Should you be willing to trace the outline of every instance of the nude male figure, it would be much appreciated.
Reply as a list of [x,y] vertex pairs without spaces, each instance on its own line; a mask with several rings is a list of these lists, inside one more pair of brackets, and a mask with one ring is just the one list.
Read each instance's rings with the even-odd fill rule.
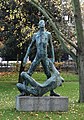
[[[51,33],[45,30],[45,22],[44,20],[40,20],[39,23],[39,31],[36,33],[34,33],[31,43],[28,48],[25,56],[23,61],[23,65],[24,67],[27,61],[27,59],[30,53],[31,49],[34,44],[36,44],[36,46],[37,50],[36,55],[32,63],[31,64],[31,65],[27,73],[31,76],[36,68],[40,63],[40,61],[44,69],[45,74],[46,74],[48,80],[51,76],[51,75],[49,67],[48,56],[47,49],[48,45],[50,46],[51,56],[51,58],[50,58],[52,62],[56,61],[54,59],[54,48],[52,42],[52,38]],[[60,95],[56,94],[52,89],[50,92],[51,97],[52,96],[58,96]],[[25,86],[26,85],[28,84],[27,81],[24,81]]]

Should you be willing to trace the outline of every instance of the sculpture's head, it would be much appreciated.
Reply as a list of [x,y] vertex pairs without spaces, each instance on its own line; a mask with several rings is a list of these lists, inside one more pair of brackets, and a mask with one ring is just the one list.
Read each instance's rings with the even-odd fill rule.
[[45,28],[45,21],[44,20],[40,20],[39,23],[39,28]]

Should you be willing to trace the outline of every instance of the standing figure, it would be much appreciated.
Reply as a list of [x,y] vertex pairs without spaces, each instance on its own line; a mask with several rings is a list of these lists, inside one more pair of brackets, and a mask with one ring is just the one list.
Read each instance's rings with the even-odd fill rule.
[[[51,75],[49,67],[48,56],[47,50],[48,44],[50,49],[51,54],[51,58],[50,58],[52,62],[56,61],[54,59],[54,48],[52,42],[52,38],[51,33],[45,30],[45,22],[44,20],[40,20],[39,23],[39,31],[35,33],[34,33],[31,43],[28,48],[25,56],[23,61],[23,65],[24,67],[27,61],[27,59],[30,53],[31,49],[33,45],[36,45],[36,55],[32,63],[31,64],[31,65],[28,71],[27,70],[27,74],[31,76],[35,70],[37,66],[38,65],[39,65],[41,61],[41,63],[44,69],[45,74],[46,74],[48,80],[51,76]],[[50,92],[50,96],[58,96],[60,95],[56,94],[52,89]],[[26,79],[23,83],[26,85],[28,84],[27,80]]]

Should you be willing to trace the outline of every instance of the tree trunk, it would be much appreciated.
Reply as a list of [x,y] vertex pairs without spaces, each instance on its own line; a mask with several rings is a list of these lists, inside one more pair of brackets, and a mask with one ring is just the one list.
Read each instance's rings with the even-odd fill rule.
[[21,72],[25,71],[24,70],[23,63],[23,58],[21,61],[20,71],[19,72],[19,76],[18,83],[22,83],[23,81],[21,77]]
[[18,83],[23,83],[23,81],[21,77],[21,72],[23,72],[25,67],[23,67],[23,60],[25,55],[24,50],[23,48],[21,51],[20,58],[21,56],[21,63],[19,73]]
[[76,25],[77,38],[78,44],[78,62],[79,76],[79,102],[84,102],[84,42],[83,29],[82,24],[81,13],[79,0],[72,0],[74,12],[75,21]]

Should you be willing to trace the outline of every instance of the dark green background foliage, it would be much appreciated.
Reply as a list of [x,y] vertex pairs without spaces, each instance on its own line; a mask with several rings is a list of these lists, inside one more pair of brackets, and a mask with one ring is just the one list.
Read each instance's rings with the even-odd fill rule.
[[[7,60],[16,60],[18,54],[20,60],[23,56],[31,40],[31,35],[32,37],[33,32],[37,31],[38,22],[40,19],[44,19],[46,22],[46,28],[50,31],[52,32],[54,44],[55,48],[56,48],[55,50],[57,53],[59,49],[60,52],[59,42],[55,39],[57,39],[51,27],[46,19],[38,9],[33,6],[28,2],[24,1],[26,0],[19,1],[21,0],[1,0],[0,3],[1,8],[0,13],[0,26],[1,34],[0,32],[1,41],[2,41],[4,45],[3,49],[1,49],[1,53],[2,57],[3,57]],[[41,2],[42,6],[52,15],[55,22],[61,22],[61,19],[60,10],[55,2],[51,2],[51,0],[50,1],[46,0]],[[56,53],[56,60],[58,57],[60,55]],[[33,51],[34,53],[34,50]]]

